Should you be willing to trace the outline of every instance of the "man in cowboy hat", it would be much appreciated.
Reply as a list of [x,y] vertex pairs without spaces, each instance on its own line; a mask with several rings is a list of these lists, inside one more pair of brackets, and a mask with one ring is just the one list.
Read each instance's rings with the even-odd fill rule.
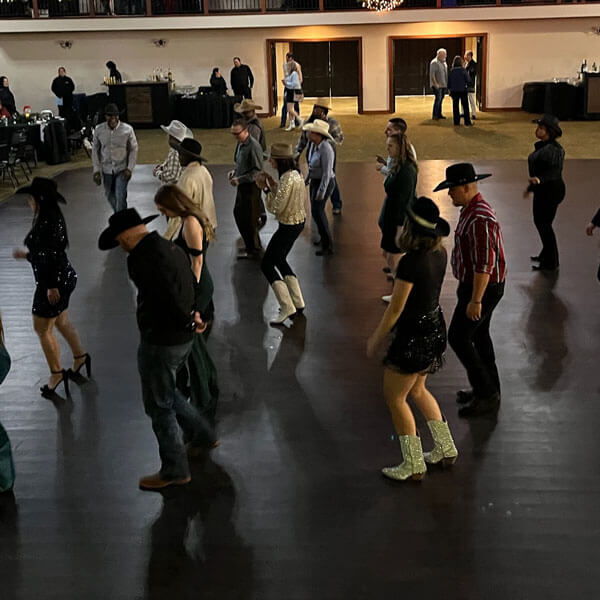
[[[178,147],[178,152],[181,166],[184,167],[177,185],[188,197],[193,203],[205,213],[215,230],[217,226],[216,212],[213,194],[213,180],[207,168],[203,165],[202,146],[197,140],[190,138],[185,138]],[[178,233],[182,222],[179,217],[169,219],[167,230],[164,235],[165,239],[173,239]]]
[[[337,147],[343,143],[344,139],[344,135],[340,123],[328,114],[332,107],[329,98],[318,98],[314,103],[312,112],[306,123],[313,123],[317,118],[329,124],[329,132],[332,139],[330,142],[335,152],[334,170],[335,172],[337,157]],[[338,183],[336,178],[335,188],[331,196],[331,200],[333,207],[333,214],[341,214],[342,206],[342,202]],[[307,152],[307,160],[311,153],[311,148],[309,144],[308,131],[303,130],[296,147],[296,152],[300,155],[306,146],[309,145]]]
[[179,179],[182,170],[177,149],[180,143],[187,138],[193,138],[193,132],[181,122],[177,120],[172,120],[168,127],[161,125],[161,129],[168,135],[169,152],[165,160],[154,168],[153,175],[158,178],[161,183],[166,184],[175,184]]
[[145,412],[152,419],[152,426],[158,442],[161,461],[160,472],[140,478],[139,485],[142,490],[157,490],[172,485],[184,485],[191,480],[188,461],[179,424],[192,434],[194,446],[204,445],[209,448],[215,445],[214,431],[197,411],[176,389],[176,371],[186,360],[192,346],[195,327],[194,306],[194,279],[187,256],[179,247],[147,229],[146,225],[159,215],[153,215],[142,219],[135,209],[126,209],[113,214],[109,219],[109,226],[101,234],[98,243],[100,250],[107,250],[120,245],[128,254],[127,263],[129,276],[138,289],[137,304],[137,321],[140,332],[140,341],[137,356]]
[[468,417],[497,412],[500,401],[500,383],[492,340],[489,331],[492,314],[504,293],[506,267],[502,233],[500,225],[493,210],[478,191],[477,181],[486,178],[491,174],[476,174],[474,167],[468,163],[453,164],[446,169],[446,179],[437,186],[434,191],[448,189],[454,206],[460,207],[461,211],[455,232],[455,243],[451,260],[453,273],[459,282],[457,292],[458,300],[449,329],[448,337],[450,345],[465,368],[472,389],[458,392],[457,401],[461,406],[459,416]]
[[98,125],[94,131],[92,154],[93,180],[98,185],[104,184],[105,196],[115,212],[125,209],[127,205],[127,187],[136,163],[138,144],[133,128],[128,124],[121,122],[119,118],[120,112],[116,104],[110,103],[105,108],[105,122]]

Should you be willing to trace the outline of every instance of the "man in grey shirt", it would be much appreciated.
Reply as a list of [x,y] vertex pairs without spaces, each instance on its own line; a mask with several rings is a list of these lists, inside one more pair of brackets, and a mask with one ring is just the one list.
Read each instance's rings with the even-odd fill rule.
[[440,48],[437,52],[436,58],[433,59],[430,64],[430,83],[434,96],[434,100],[432,120],[445,119],[442,113],[442,107],[443,99],[447,91],[448,79],[448,71],[446,61],[447,52],[444,48]]
[[115,212],[127,209],[127,186],[136,164],[138,145],[133,128],[128,124],[119,121],[119,108],[113,103],[106,105],[105,112],[106,122],[98,125],[94,131],[92,156],[93,174],[94,182],[98,185],[104,184],[105,196]]
[[238,119],[231,125],[231,132],[237,142],[234,157],[236,168],[228,174],[231,185],[237,187],[236,199],[233,213],[237,226],[245,245],[245,251],[239,253],[237,258],[259,258],[262,247],[258,231],[259,218],[262,206],[260,191],[254,180],[257,173],[262,170],[263,156],[263,151],[258,141],[250,135],[246,120]]

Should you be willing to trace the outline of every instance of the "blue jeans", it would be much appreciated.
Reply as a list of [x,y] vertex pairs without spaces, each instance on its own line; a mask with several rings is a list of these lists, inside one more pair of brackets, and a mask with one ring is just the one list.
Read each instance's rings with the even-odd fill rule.
[[447,88],[439,88],[431,87],[434,95],[434,102],[433,109],[432,118],[435,119],[442,117],[442,107],[443,99],[447,91]]
[[191,432],[191,444],[211,446],[215,443],[214,434],[211,427],[194,406],[187,401],[176,388],[176,372],[187,359],[192,347],[192,341],[176,346],[162,346],[151,344],[142,339],[138,349],[138,368],[141,380],[144,406],[146,414],[151,418],[153,430],[158,442],[161,461],[160,475],[166,479],[189,477],[189,468],[180,423],[187,432]]
[[337,209],[341,210],[342,208],[342,201],[337,180],[335,186],[335,187],[331,195],[331,202],[334,209]]
[[332,236],[329,227],[327,216],[325,212],[325,207],[328,199],[332,193],[336,184],[335,179],[330,180],[324,199],[317,199],[317,192],[321,184],[321,180],[310,180],[310,189],[311,213],[318,230],[321,242],[321,246],[323,250],[329,250],[333,246]]
[[127,191],[128,181],[124,175],[124,171],[117,173],[102,173],[105,195],[114,212],[118,212],[127,208]]

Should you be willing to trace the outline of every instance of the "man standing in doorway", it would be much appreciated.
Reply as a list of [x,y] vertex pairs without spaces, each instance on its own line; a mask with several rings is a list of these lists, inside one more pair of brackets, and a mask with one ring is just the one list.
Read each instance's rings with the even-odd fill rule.
[[446,61],[447,51],[443,48],[438,49],[436,57],[430,62],[430,83],[434,96],[434,100],[432,120],[445,119],[442,113],[442,107],[443,99],[447,91],[448,77],[448,71]]
[[133,128],[128,124],[121,122],[119,118],[120,113],[118,107],[113,103],[106,105],[105,112],[106,121],[95,127],[92,153],[93,175],[94,182],[98,185],[104,184],[105,196],[115,212],[127,209],[127,187],[136,164],[138,145]]
[[464,58],[464,67],[470,79],[470,83],[467,89],[471,119],[476,119],[476,90],[477,68],[478,68],[477,63],[473,58],[473,51],[466,51]]
[[235,96],[241,96],[247,99],[251,99],[253,95],[251,91],[254,83],[254,76],[249,66],[242,63],[240,57],[234,57],[233,61],[234,65],[230,74],[230,79],[231,87]]
[[[284,80],[289,75],[291,64],[295,62],[300,83],[302,86],[303,80],[302,70],[300,63],[294,60],[292,53],[288,52],[286,55],[285,61],[283,68]],[[280,127],[283,128],[286,126],[287,118],[287,102],[285,101],[286,95],[286,90],[284,87]],[[294,106],[296,114],[300,116],[300,110],[299,103],[295,101]]]

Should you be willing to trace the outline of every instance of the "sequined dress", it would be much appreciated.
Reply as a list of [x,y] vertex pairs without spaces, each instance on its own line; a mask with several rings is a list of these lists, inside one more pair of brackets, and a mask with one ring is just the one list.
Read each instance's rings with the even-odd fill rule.
[[[32,313],[37,316],[44,318],[54,318],[68,308],[70,296],[76,286],[77,275],[68,259],[65,251],[68,245],[66,226],[62,212],[57,208],[41,212],[36,217],[32,228],[23,242],[29,251],[27,259],[32,265],[36,286],[33,302]],[[60,295],[58,303],[53,305],[49,303],[47,295],[48,289],[58,288]]]

